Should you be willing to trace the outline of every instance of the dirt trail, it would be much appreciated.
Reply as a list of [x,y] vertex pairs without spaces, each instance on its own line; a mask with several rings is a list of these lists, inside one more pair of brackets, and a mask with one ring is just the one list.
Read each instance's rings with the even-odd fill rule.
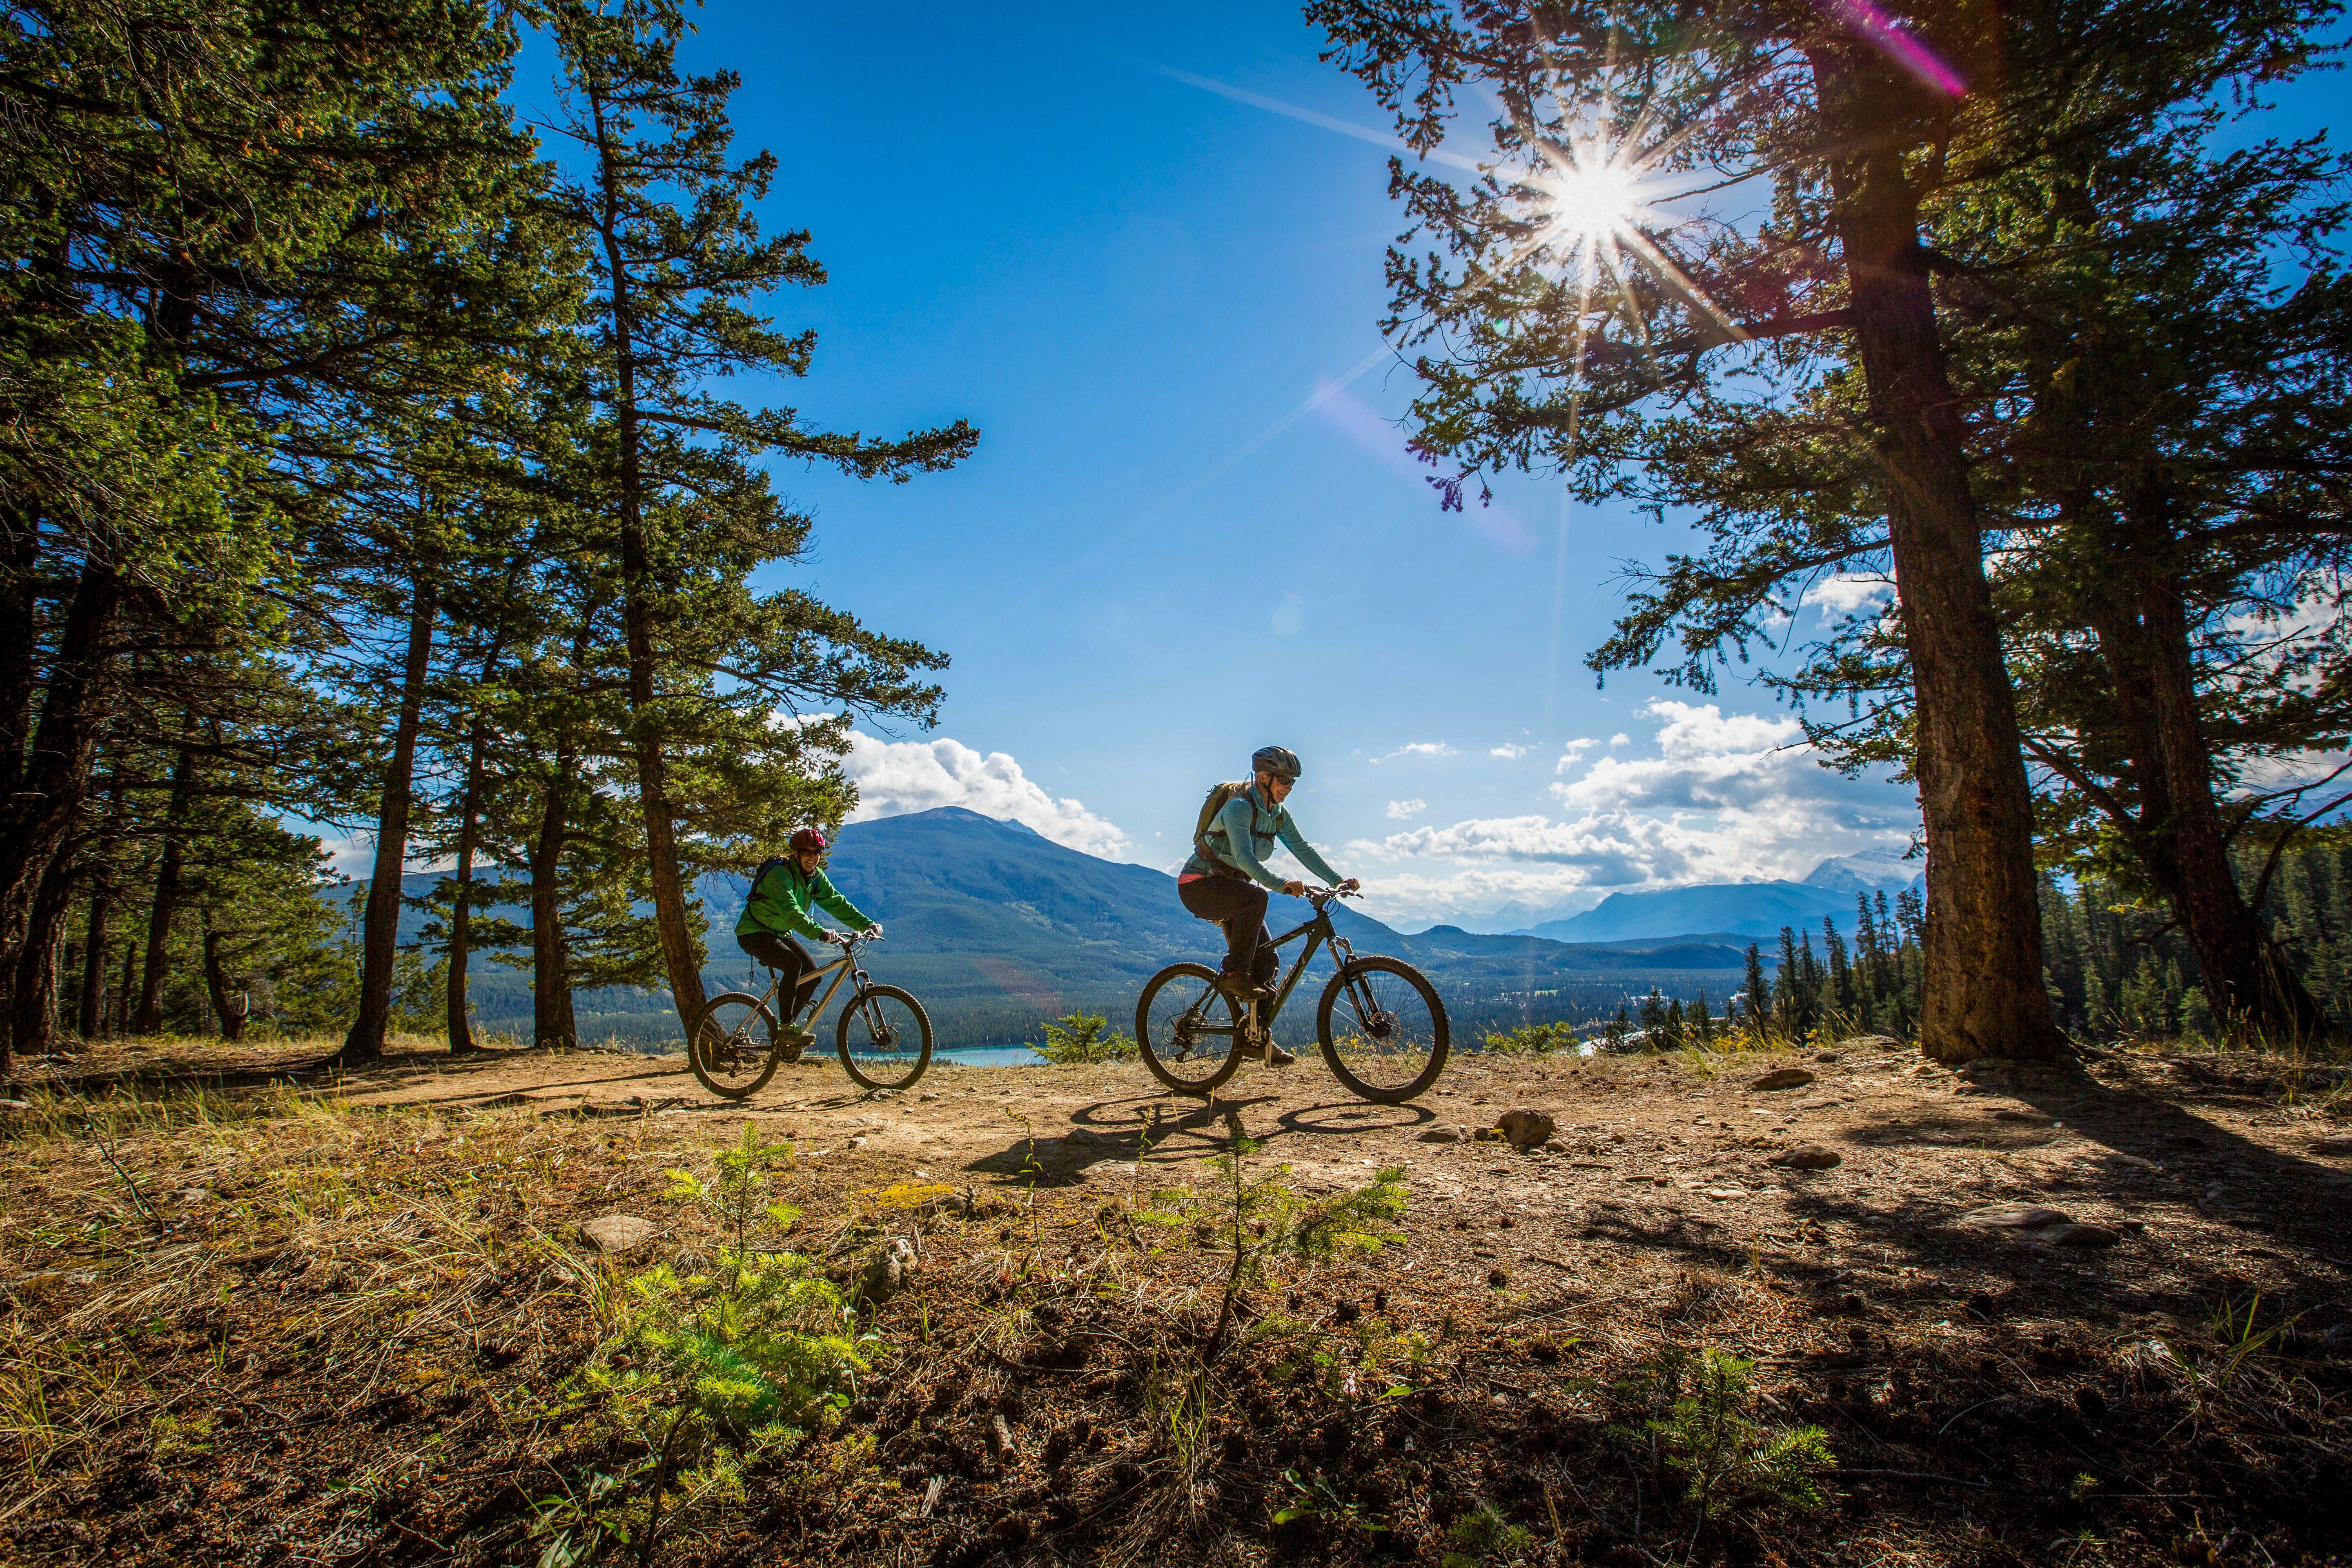
[[[0,1556],[66,1563],[530,1562],[535,1509],[635,1451],[575,1452],[545,1401],[600,1354],[591,1227],[635,1218],[628,1267],[707,1268],[713,1223],[663,1197],[672,1165],[705,1165],[747,1116],[801,1146],[782,1192],[803,1211],[794,1238],[846,1281],[892,1224],[921,1234],[917,1282],[873,1320],[892,1353],[832,1436],[665,1549],[678,1568],[788,1558],[866,1564],[1442,1563],[1464,1518],[1490,1504],[1541,1539],[1527,1563],[1654,1564],[1700,1537],[1632,1452],[1662,1369],[1704,1346],[1751,1362],[1759,1418],[1819,1425],[1836,1456],[1832,1493],[1814,1512],[1755,1509],[1713,1525],[1708,1562],[1952,1566],[2046,1560],[2141,1565],[2339,1561],[2352,1544],[2343,1400],[2352,1383],[2352,1135],[2342,1073],[2252,1058],[2115,1055],[2082,1069],[1942,1070],[1884,1042],[1851,1041],[1828,1053],[1576,1059],[1466,1055],[1414,1106],[1359,1104],[1310,1057],[1287,1070],[1246,1067],[1211,1104],[1165,1095],[1139,1067],[935,1068],[908,1093],[864,1095],[830,1057],[786,1068],[746,1107],[713,1100],[673,1057],[409,1054],[340,1077],[286,1049],[94,1050],[53,1072],[52,1089],[298,1089],[281,1103],[116,1113],[121,1164],[47,1095],[22,1112],[23,1154],[0,1177],[0,1388],[44,1390],[54,1427],[8,1426],[37,1463],[0,1487]],[[1307,1193],[1339,1191],[1402,1164],[1411,1191],[1400,1241],[1375,1257],[1295,1269],[1254,1295],[1250,1339],[1201,1378],[1200,1439],[1171,1447],[1166,1369],[1207,1332],[1224,1266],[1213,1225],[1135,1234],[1157,1191],[1192,1186],[1214,1215],[1204,1161],[1234,1121]],[[1526,1152],[1466,1135],[1522,1105],[1557,1119],[1550,1146]],[[978,1202],[893,1209],[888,1194],[908,1182],[968,1189]],[[1409,1342],[1413,1387],[1383,1393]],[[322,1094],[361,1114],[316,1115]]]

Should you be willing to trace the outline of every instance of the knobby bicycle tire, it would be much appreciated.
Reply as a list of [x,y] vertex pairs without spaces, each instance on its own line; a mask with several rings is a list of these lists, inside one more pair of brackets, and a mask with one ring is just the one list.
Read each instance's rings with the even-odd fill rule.
[[[781,1058],[774,1043],[775,1020],[760,997],[742,992],[729,992],[711,997],[698,1013],[688,1035],[688,1060],[694,1075],[709,1091],[723,1099],[744,1100],[758,1092],[772,1079]],[[764,1030],[759,1047],[763,1053],[763,1064],[748,1083],[716,1076],[718,1071],[706,1058],[706,1051],[730,1032],[716,1024],[716,1016],[723,1006],[747,1008]],[[706,1039],[706,1026],[718,1032]]]
[[[1143,1062],[1157,1079],[1175,1093],[1206,1099],[1234,1073],[1240,1064],[1240,1007],[1217,988],[1218,972],[1200,963],[1181,963],[1163,969],[1148,982],[1139,998],[1136,1016],[1136,1037]],[[1163,989],[1183,980],[1199,981],[1213,994],[1202,1005],[1203,1010],[1215,1009],[1215,1027],[1224,1033],[1207,1037],[1227,1039],[1227,1050],[1212,1067],[1213,1046],[1195,1056],[1171,1037],[1154,1039],[1151,1015],[1152,1005]],[[1188,1005],[1179,1008],[1180,1014],[1194,1010]]]
[[[875,984],[859,989],[841,1010],[836,1027],[837,1053],[850,1077],[866,1089],[902,1090],[915,1083],[927,1068],[933,1050],[933,1030],[925,1009],[909,993],[895,985]],[[896,1063],[911,1058],[912,1067],[901,1076],[887,1076],[861,1068],[859,1057],[852,1052],[853,1027],[873,1028],[869,1005],[887,1013],[892,1004],[904,1007],[910,1019],[883,1025],[902,1035],[909,1021],[919,1037],[919,1049],[910,1054],[902,1050],[884,1056],[869,1052],[864,1058],[870,1066],[879,1059]]]
[[[1444,1006],[1434,989],[1419,972],[1402,961],[1380,955],[1353,959],[1328,982],[1318,1005],[1317,1023],[1318,1047],[1332,1074],[1351,1092],[1374,1103],[1401,1104],[1423,1093],[1436,1081],[1450,1054],[1449,1026]],[[1413,1077],[1403,1082],[1371,1082],[1351,1070],[1335,1041],[1333,1023],[1341,997],[1383,973],[1403,981],[1427,1007],[1430,1028],[1426,1061]],[[1350,1004],[1350,1016],[1342,1023],[1351,1021],[1356,1004]]]

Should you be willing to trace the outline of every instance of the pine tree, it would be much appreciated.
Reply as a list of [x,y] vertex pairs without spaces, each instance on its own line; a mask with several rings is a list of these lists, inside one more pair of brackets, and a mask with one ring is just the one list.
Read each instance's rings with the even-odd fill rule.
[[[668,689],[679,671],[672,640],[695,629],[691,586],[708,554],[753,563],[797,555],[808,523],[778,507],[752,458],[764,452],[824,462],[858,476],[899,478],[950,465],[971,451],[977,437],[966,423],[885,441],[809,430],[789,411],[747,409],[708,390],[713,379],[737,374],[806,374],[814,335],[782,336],[744,303],[773,289],[824,280],[800,231],[761,239],[750,205],[764,195],[776,163],[771,153],[730,164],[726,102],[739,83],[732,72],[684,78],[676,68],[676,45],[687,26],[677,0],[562,0],[550,14],[563,71],[564,108],[552,128],[583,155],[584,177],[562,188],[558,205],[594,253],[594,394],[610,424],[594,497],[613,519],[625,640],[632,759],[652,899],[668,986],[684,1025],[704,1000],[677,829],[684,811],[668,754],[709,718],[700,705],[673,703]],[[943,662],[917,646],[869,637],[850,620],[799,599],[781,608],[803,611],[803,639],[832,641],[884,668],[858,696],[877,707],[927,714],[938,695],[904,674]]]
[[[1671,634],[1687,656],[1676,674],[1701,686],[1778,617],[1790,585],[1872,558],[1891,564],[1911,704],[1907,762],[1919,783],[1930,858],[1921,1041],[1939,1059],[2054,1056],[2063,1043],[2048,1007],[2032,859],[2032,806],[1983,553],[1965,405],[1950,373],[1927,226],[1934,210],[2026,163],[2126,140],[2171,108],[2309,60],[2325,0],[2200,1],[2152,18],[2141,6],[2063,0],[2009,5],[1991,16],[1955,0],[1926,0],[1899,22],[1803,6],[1560,4],[1528,9],[1429,0],[1313,0],[1334,59],[1374,87],[1416,152],[1438,146],[1458,89],[1474,89],[1500,107],[1491,131],[1503,169],[1475,183],[1393,169],[1412,215],[1461,265],[1391,252],[1392,332],[1421,353],[1416,445],[1461,466],[1444,498],[1458,505],[1465,480],[1507,467],[1582,469],[1588,492],[1620,489],[1654,506],[1697,507],[1714,548],[1673,561],[1591,662],[1604,669],[1648,664]],[[1654,221],[1639,226],[1643,265],[1599,270],[1556,194],[1597,137],[1605,145],[1632,141],[1704,188],[1769,180],[1774,206],[1761,224],[1714,224],[1687,239]],[[1811,450],[1824,440],[1855,459],[1823,477]]]

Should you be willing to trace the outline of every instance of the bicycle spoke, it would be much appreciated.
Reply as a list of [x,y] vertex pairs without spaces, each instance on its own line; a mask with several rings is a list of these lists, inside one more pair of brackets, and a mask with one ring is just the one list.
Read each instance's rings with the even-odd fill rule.
[[879,986],[861,992],[848,1003],[836,1028],[839,1052],[853,1079],[869,1088],[901,1089],[912,1083],[927,1067],[932,1047],[929,1021],[912,997],[894,987]]
[[1352,969],[1334,993],[1328,994],[1323,1024],[1334,1069],[1354,1089],[1377,1098],[1419,1092],[1442,1063],[1446,1037],[1444,1020],[1416,974],[1392,961],[1374,960]]

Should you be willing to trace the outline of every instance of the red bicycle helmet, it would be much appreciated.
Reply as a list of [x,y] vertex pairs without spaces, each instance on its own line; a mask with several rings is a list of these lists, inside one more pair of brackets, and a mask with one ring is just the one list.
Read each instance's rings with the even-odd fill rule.
[[804,827],[793,832],[789,840],[789,847],[795,852],[825,852],[829,847],[828,841],[821,830],[814,827]]

